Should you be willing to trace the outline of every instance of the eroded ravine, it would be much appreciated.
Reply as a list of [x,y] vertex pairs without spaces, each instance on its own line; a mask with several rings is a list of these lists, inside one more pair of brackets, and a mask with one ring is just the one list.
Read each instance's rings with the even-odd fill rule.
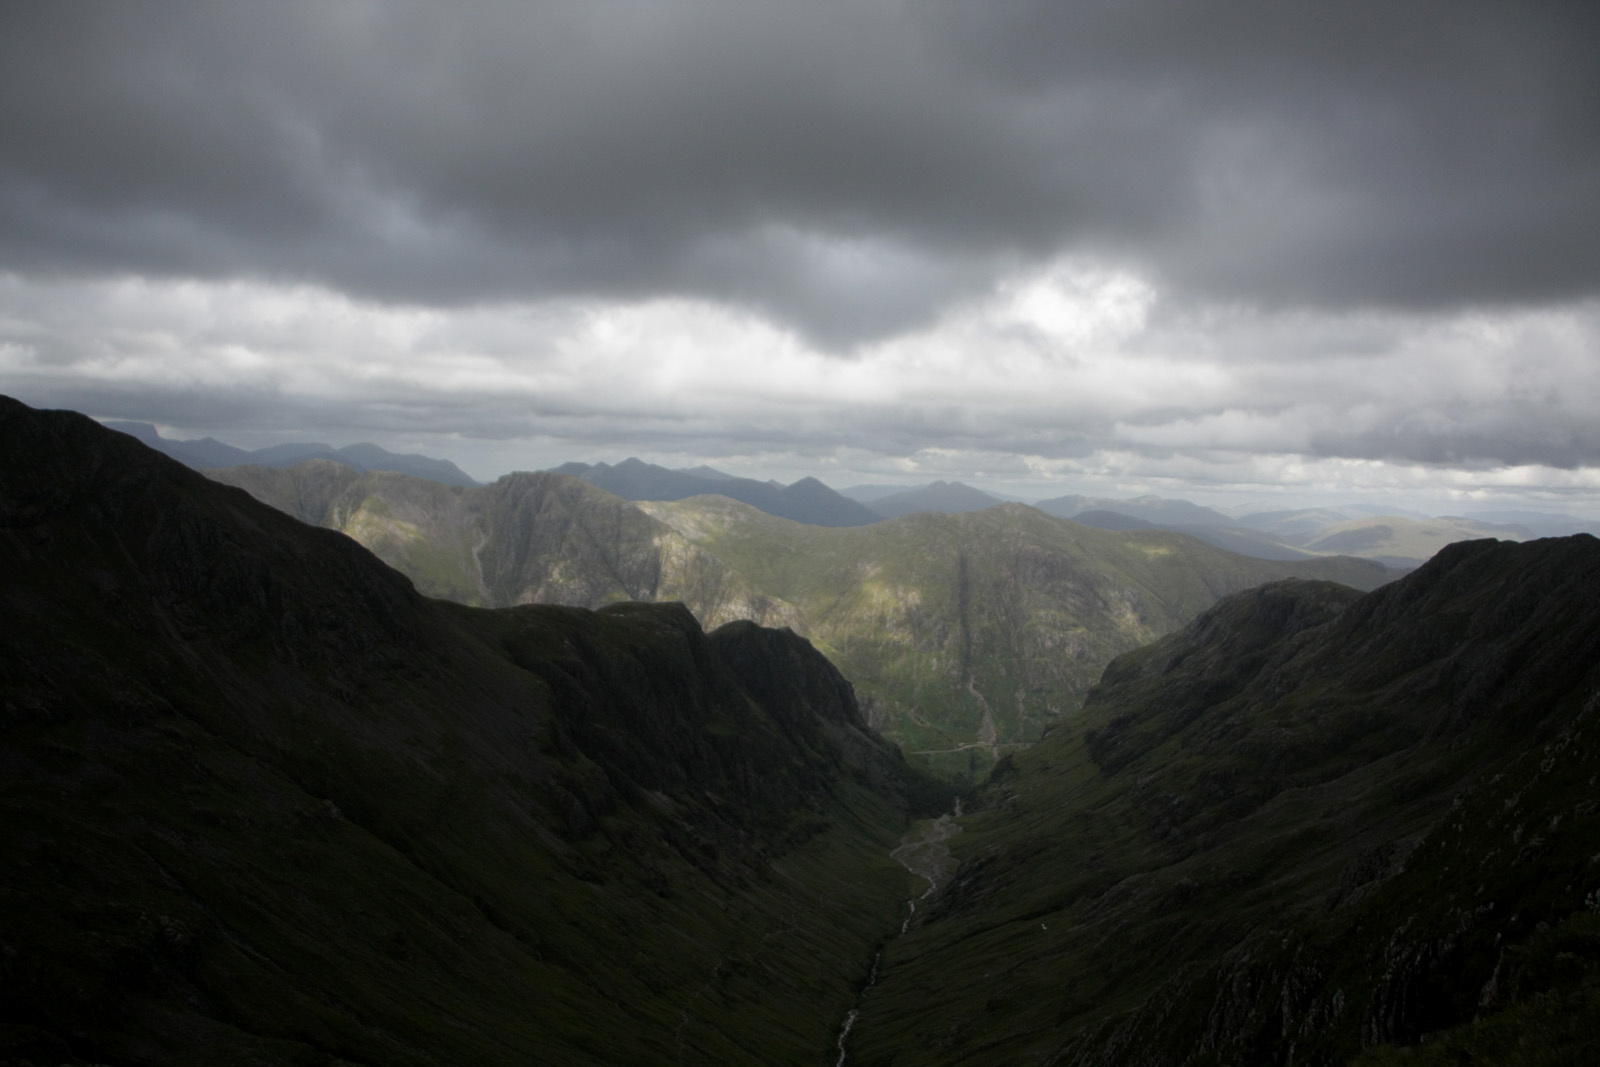
[[[962,804],[957,798],[952,812],[940,816],[921,829],[909,832],[889,855],[915,876],[925,879],[929,885],[919,896],[908,900],[908,912],[896,936],[905,935],[915,914],[918,899],[927,899],[953,874],[959,864],[951,854],[947,841],[962,830],[958,821],[962,815]],[[850,1010],[843,1021],[836,1042],[838,1053],[836,1067],[844,1067],[847,1056],[846,1041],[859,1016],[861,999],[876,985],[879,965],[884,950],[881,946],[874,956],[867,981],[858,995],[856,1007]]]

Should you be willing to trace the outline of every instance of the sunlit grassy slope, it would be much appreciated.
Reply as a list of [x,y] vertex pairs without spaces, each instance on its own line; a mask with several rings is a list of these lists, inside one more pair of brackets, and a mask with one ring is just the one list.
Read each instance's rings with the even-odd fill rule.
[[1338,559],[1283,563],[1237,556],[1177,533],[1105,531],[1054,518],[1022,505],[1006,504],[980,512],[952,515],[921,513],[866,527],[829,529],[798,525],[719,497],[640,505],[761,590],[798,608],[808,634],[857,686],[872,722],[939,770],[981,774],[999,756],[1036,740],[1044,728],[1073,712],[1108,660],[1183,625],[1220,596],[1289,575],[1324,576],[1368,589],[1386,579],[1383,569],[1365,561]]

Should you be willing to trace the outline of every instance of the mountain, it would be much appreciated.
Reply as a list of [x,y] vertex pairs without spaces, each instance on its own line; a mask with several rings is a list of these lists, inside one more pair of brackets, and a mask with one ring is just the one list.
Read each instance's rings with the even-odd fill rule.
[[0,1061],[19,1064],[530,1064],[816,1062],[829,1054],[877,943],[900,922],[907,878],[886,854],[909,814],[948,802],[863,723],[848,683],[801,637],[740,622],[707,635],[681,605],[618,605],[600,612],[541,605],[489,611],[428,599],[349,538],[298,521],[80,416],[0,402],[0,700],[6,728],[0,738],[0,977]]
[[1103,509],[1081,512],[1072,517],[1072,521],[1097,528],[1116,531],[1139,530],[1154,530],[1163,529],[1160,525],[1117,512]]
[[286,467],[312,459],[325,459],[344,464],[360,472],[375,470],[393,471],[456,486],[480,485],[453,463],[416,454],[396,454],[370,443],[360,443],[337,449],[325,444],[295,443],[272,446],[251,451],[237,448],[209,438],[190,440],[163,439],[154,425],[146,423],[110,421],[103,424],[109,429],[128,434],[196,470],[244,465]]
[[823,526],[855,526],[877,522],[882,517],[858,502],[839,494],[815,478],[804,478],[788,486],[723,475],[721,471],[708,476],[688,471],[673,470],[631,458],[617,465],[570,463],[554,469],[554,473],[576,477],[629,501],[671,501],[704,494],[718,494],[747,504],[765,512],[805,524]]
[[862,484],[843,488],[838,491],[843,495],[859,502],[869,504],[873,501],[892,495],[908,491],[914,487],[897,484]]
[[1179,499],[1168,499],[1150,495],[1125,500],[1069,495],[1039,501],[1035,506],[1046,513],[1061,518],[1073,519],[1082,512],[1097,511],[1111,511],[1162,526],[1229,526],[1236,525],[1235,520],[1212,509]]
[[882,518],[893,518],[918,512],[957,513],[984,510],[1001,502],[997,497],[959,482],[936,481],[918,489],[898,492],[871,500],[868,506]]
[[1298,509],[1248,513],[1239,517],[1238,523],[1264,532],[1293,543],[1315,535],[1323,529],[1355,519],[1367,517],[1350,509],[1322,507],[1318,508]]
[[[1073,1063],[1091,1066],[1568,1064],[1600,1061],[1600,802],[1600,540],[1455,543],[1408,576],[1365,594],[1324,580],[1285,579],[1223,597],[1166,637],[1112,659],[1080,708],[936,818],[952,798],[870,730],[849,683],[804,637],[739,621],[708,633],[678,604],[478,609],[426,597],[350,538],[305,524],[81,417],[0,402],[0,856],[0,1063],[65,1065],[826,1064]],[[1075,570],[1081,598],[1125,596],[1162,569],[1216,551],[1173,533],[1095,531],[1016,506],[959,516],[916,515],[857,530],[808,530],[819,544],[726,533],[719,524],[802,528],[724,499],[653,505],[705,539],[778,551],[766,565],[801,585],[853,570],[866,600],[887,598],[907,573],[873,556],[884,531],[927,550],[958,546],[956,597],[977,650],[990,544],[1046,587]],[[1089,558],[1044,552],[1056,535],[1123,547],[1116,578],[1099,577]]]
[[675,468],[676,473],[686,474],[702,478],[721,481],[736,480],[736,476],[727,473],[707,465],[702,465],[692,468]]
[[1464,517],[1478,522],[1514,525],[1527,530],[1535,537],[1564,536],[1580,532],[1600,535],[1600,521],[1568,514],[1522,509],[1499,509],[1495,510],[1475,510],[1467,513]]
[[1394,515],[1386,515],[1348,521],[1324,528],[1301,540],[1302,546],[1311,551],[1346,553],[1379,560],[1388,564],[1404,567],[1418,565],[1452,542],[1490,537],[1517,540],[1531,539],[1532,533],[1520,526],[1489,524],[1458,517],[1442,517],[1420,520]]
[[1259,559],[1288,561],[1315,558],[1318,553],[1295,547],[1266,532],[1240,525],[1225,526],[1213,524],[1159,524],[1106,510],[1095,510],[1076,513],[1072,521],[1104,529],[1119,530],[1145,529],[1164,530],[1186,534],[1224,550]]
[[1319,576],[1370,589],[1392,577],[1378,564],[1345,558],[1279,563],[1232,555],[1182,535],[1162,531],[1115,533],[1053,518],[1018,503],[957,515],[919,513],[861,528],[821,529],[787,522],[722,497],[638,505],[766,594],[796,608],[807,634],[855,683],[872,724],[941,771],[978,775],[1003,753],[1034,742],[1047,726],[1073,713],[1109,659],[1181,626],[1225,594],[1288,576]]
[[575,478],[546,472],[509,474],[489,486],[463,489],[387,472],[360,473],[329,461],[315,460],[286,469],[251,466],[210,470],[206,473],[306,522],[346,533],[412,579],[422,593],[476,606],[506,607],[533,602],[596,608],[617,601],[681,601],[708,628],[744,618],[766,625],[804,626],[796,609],[755,589],[719,561],[625,501]]
[[1592,799],[1600,752],[1600,541],[1585,535],[1523,544],[1481,541],[1450,545],[1412,575],[1363,596],[1324,582],[1280,582],[1226,598],[1181,631],[1111,662],[1078,718],[1002,764],[947,844],[961,867],[884,951],[876,985],[864,996],[848,1047],[851,1065],[975,1062],[1106,1065],[1557,1064],[1600,1060],[1600,935],[1594,858],[1600,854],[1600,806]]
[[720,496],[633,505],[584,482],[554,473],[510,475],[482,489],[457,489],[386,473],[359,475],[323,460],[284,470],[246,466],[207,472],[300,519],[347,533],[412,579],[423,593],[486,607],[548,602],[593,608],[620,600],[682,600],[708,629],[739,618],[791,628],[817,642],[858,687],[871,723],[943,772],[977,776],[1005,751],[1034,741],[1045,725],[1071,713],[1109,658],[1180,626],[1225,593],[1293,574],[1318,574],[1368,588],[1389,577],[1381,566],[1338,558],[1285,566],[1231,556],[1169,533],[1140,538],[1098,533],[1015,504],[968,516],[912,516],[868,527],[826,528],[787,521]]

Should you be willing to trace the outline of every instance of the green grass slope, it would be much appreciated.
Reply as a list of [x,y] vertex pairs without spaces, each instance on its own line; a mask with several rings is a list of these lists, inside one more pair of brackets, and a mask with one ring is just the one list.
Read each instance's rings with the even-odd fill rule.
[[810,636],[857,686],[872,724],[943,772],[981,774],[999,757],[1035,741],[1046,727],[1075,711],[1108,660],[1181,626],[1223,595],[1290,575],[1322,576],[1369,588],[1387,579],[1382,568],[1364,561],[1337,559],[1284,563],[1241,557],[1180,534],[1154,531],[1112,532],[1057,519],[1023,505],[1008,504],[969,514],[917,514],[863,528],[823,529],[795,524],[722,498],[705,497],[641,506],[764,592],[796,607]]
[[1134,1065],[1407,1063],[1446,1064],[1596,1062],[1600,1047],[1592,1009],[1600,995],[1600,804],[1594,800],[1600,753],[1600,541],[1583,536],[1524,544],[1477,542],[1454,545],[1411,576],[1362,597],[1328,583],[1276,583],[1223,600],[1182,631],[1111,662],[1078,719],[999,767],[952,844],[961,870],[885,953],[879,983],[866,997],[849,1045],[852,1065],[983,1063]]
[[487,611],[431,600],[346,537],[307,526],[77,416],[0,401],[0,776],[0,1062],[66,1064],[412,1064],[825,1063],[877,943],[898,924],[907,878],[886,855],[914,807],[944,800],[861,721],[848,684],[801,638],[740,623],[707,635],[681,606],[619,605],[598,612],[546,605]]

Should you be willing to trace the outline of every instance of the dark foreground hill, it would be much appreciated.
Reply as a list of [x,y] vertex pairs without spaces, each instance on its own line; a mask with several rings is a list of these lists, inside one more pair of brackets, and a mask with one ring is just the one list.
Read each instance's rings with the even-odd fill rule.
[[816,1063],[826,1058],[876,942],[898,922],[907,879],[886,855],[911,809],[936,800],[892,748],[863,726],[849,685],[801,638],[739,622],[707,636],[681,605],[623,605],[600,612],[547,606],[485,611],[428,599],[346,536],[307,526],[74,414],[37,411],[0,398],[0,857],[0,1062],[63,1064],[418,1064]]
[[850,1045],[850,1064],[1040,1063],[1101,1065],[1336,1064],[1556,1064],[1600,1062],[1600,576],[1600,541],[1582,535],[1521,545],[1488,541],[1454,544],[1413,575],[1364,596],[1328,583],[1289,581],[1228,597],[1180,632],[1112,662],[1078,718],[996,770],[979,811],[951,841],[962,869],[884,955],[879,984],[865,996]]

